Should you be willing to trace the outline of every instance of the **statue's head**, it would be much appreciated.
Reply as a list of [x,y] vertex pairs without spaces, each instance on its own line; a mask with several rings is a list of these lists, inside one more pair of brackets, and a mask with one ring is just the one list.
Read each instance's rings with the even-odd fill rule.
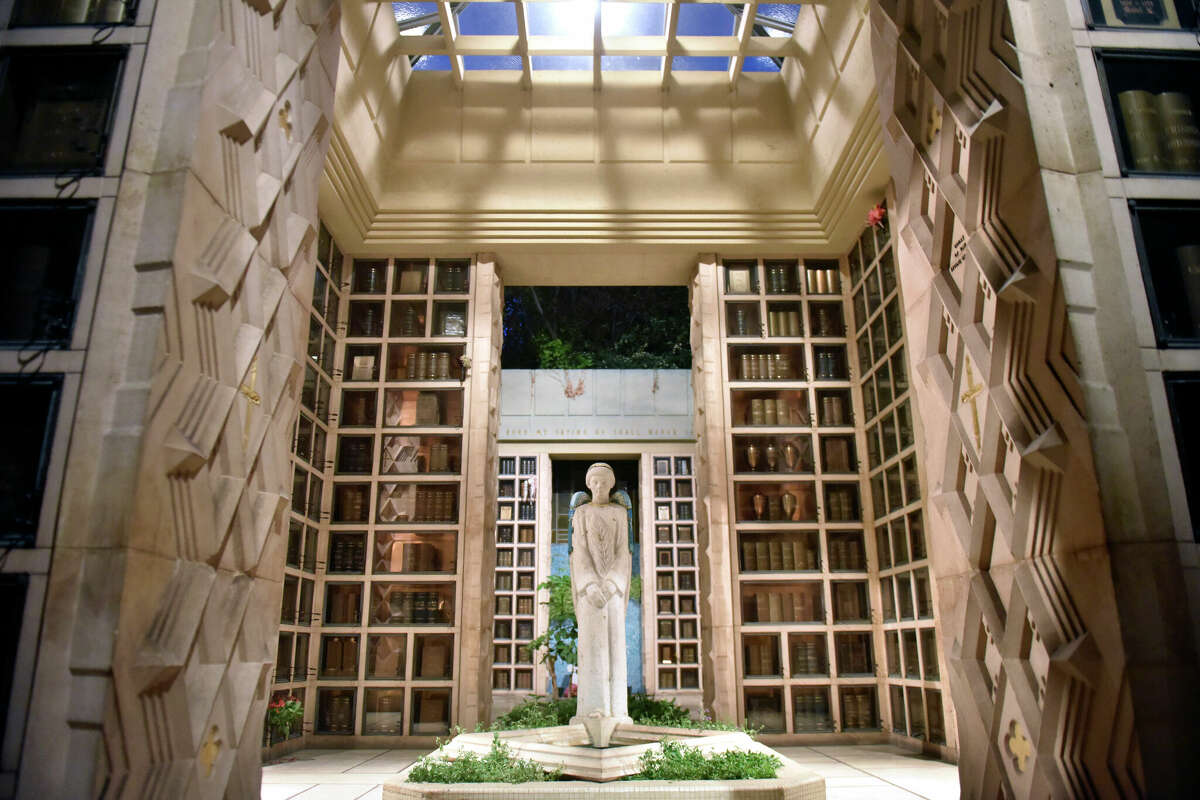
[[585,484],[592,493],[592,501],[601,503],[607,502],[609,495],[615,484],[615,475],[612,469],[608,464],[600,462],[590,466],[585,476]]

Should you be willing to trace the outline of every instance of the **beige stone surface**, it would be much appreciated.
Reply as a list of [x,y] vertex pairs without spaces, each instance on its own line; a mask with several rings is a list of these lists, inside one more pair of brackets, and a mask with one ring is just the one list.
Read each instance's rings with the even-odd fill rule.
[[466,454],[463,473],[466,496],[463,508],[464,542],[461,573],[462,610],[459,617],[459,658],[457,696],[457,724],[469,729],[491,718],[491,647],[494,606],[491,591],[495,566],[495,512],[497,496],[500,356],[503,288],[494,258],[486,253],[477,256],[472,292],[468,379],[468,407],[464,409],[465,449]]
[[692,317],[691,322],[692,374],[695,409],[697,512],[697,538],[707,568],[700,571],[700,615],[701,639],[710,644],[702,650],[702,684],[704,704],[715,719],[735,720],[738,713],[734,618],[733,557],[729,549],[731,519],[726,488],[728,478],[726,406],[719,321],[719,268],[714,254],[702,255],[689,289]]
[[279,605],[283,509],[291,489],[287,448],[296,412],[306,327],[299,304],[312,285],[317,183],[330,130],[333,79],[318,45],[336,38],[338,17],[334,4],[310,0],[274,3],[274,8],[232,0],[213,4],[182,1],[163,13],[152,29],[129,145],[128,180],[122,182],[96,322],[99,346],[85,368],[80,405],[88,409],[76,422],[48,598],[47,627],[34,685],[35,723],[29,726],[19,790],[21,797],[85,797],[102,787],[110,797],[236,797],[257,793],[262,720],[276,631],[272,609]]
[[[1068,131],[1081,112],[1066,97],[1078,84],[1062,75],[1072,62],[1069,24],[1053,3],[917,3],[872,2],[871,36],[883,128],[895,185],[892,216],[922,428],[922,452],[932,499],[929,548],[939,591],[939,633],[948,657],[961,746],[960,768],[965,796],[1065,796],[1146,793],[1141,770],[1149,740],[1136,744],[1128,636],[1122,636],[1122,619],[1140,630],[1131,641],[1146,641],[1160,632],[1157,613],[1121,606],[1118,591],[1128,558],[1114,547],[1128,516],[1105,509],[1129,493],[1131,478],[1108,481],[1131,464],[1100,444],[1113,438],[1103,361],[1120,362],[1119,348],[1098,338],[1091,312],[1106,293],[1078,268],[1090,245],[1079,238],[1096,195],[1063,173],[1066,164],[1086,172],[1096,162]],[[935,35],[910,36],[914,18]],[[1065,87],[1057,98],[1047,83]],[[1195,690],[1178,684],[1182,697]]]

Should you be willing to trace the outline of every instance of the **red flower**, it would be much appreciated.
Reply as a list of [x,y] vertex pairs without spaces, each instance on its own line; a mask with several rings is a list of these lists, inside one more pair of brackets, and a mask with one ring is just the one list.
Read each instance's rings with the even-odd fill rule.
[[887,214],[887,210],[882,203],[878,204],[869,211],[867,217],[867,224],[873,227],[879,227],[883,222]]

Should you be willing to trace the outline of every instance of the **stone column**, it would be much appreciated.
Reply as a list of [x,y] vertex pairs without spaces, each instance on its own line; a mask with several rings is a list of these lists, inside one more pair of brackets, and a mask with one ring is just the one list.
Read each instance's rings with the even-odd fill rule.
[[726,382],[722,367],[719,315],[719,265],[715,254],[702,255],[690,287],[692,374],[695,409],[696,461],[697,531],[700,560],[700,606],[702,653],[701,676],[704,706],[719,720],[737,722],[739,683],[735,659],[734,595],[726,445]]
[[303,372],[307,324],[302,303],[312,290],[317,219],[317,188],[327,146],[338,57],[338,10],[329,0],[177,2],[161,3],[151,33],[99,296],[67,470],[19,790],[20,797],[258,797],[264,711],[275,648],[290,479],[288,452]]
[[[960,773],[964,797],[1176,796],[1177,789],[1146,790],[1141,761],[1160,744],[1136,731],[1109,544],[1115,520],[1104,516],[1095,446],[1108,414],[1104,391],[1088,391],[1087,381],[1107,382],[1089,356],[1094,336],[1088,314],[1074,315],[1068,305],[1091,296],[1090,278],[1059,261],[1077,231],[1055,237],[1060,204],[1043,190],[1062,179],[1041,176],[1034,129],[1061,130],[1043,99],[1029,95],[1026,52],[1014,46],[1008,7],[1031,13],[1031,4],[989,0],[951,4],[929,0],[900,5],[872,0],[871,33],[883,132],[896,189],[891,221],[905,302],[905,321],[923,436],[920,447],[930,491],[929,546],[959,728]],[[1016,31],[1054,40],[1035,50],[1057,64],[1073,61],[1068,26],[1048,14]],[[1194,674],[1185,684],[1159,690],[1159,697],[1194,693]],[[1138,607],[1137,624],[1157,629],[1159,620]],[[1050,79],[1078,89],[1078,83],[1056,67]]]
[[471,361],[468,378],[468,406],[464,411],[464,486],[462,562],[457,699],[457,724],[471,731],[477,723],[491,720],[491,653],[495,559],[495,515],[498,481],[497,440],[499,421],[500,355],[502,340],[503,289],[493,254],[478,254],[476,260],[471,306],[471,337],[467,351]]
[[[1195,370],[1195,350],[1185,362],[1173,361],[1135,321],[1148,313],[1140,289],[1131,288],[1130,275],[1141,276],[1141,263],[1125,263],[1119,231],[1128,225],[1128,188],[1105,171],[1093,119],[1104,113],[1082,70],[1095,70],[1093,50],[1081,37],[1084,28],[1073,0],[1029,0],[1009,5],[1037,156],[1040,184],[1053,211],[1047,222],[1056,248],[1067,317],[1076,334],[1080,389],[1094,459],[1126,659],[1127,686],[1115,731],[1113,763],[1128,793],[1139,784],[1142,795],[1155,797],[1187,796],[1200,782],[1200,760],[1196,759],[1195,735],[1200,708],[1200,546],[1185,525],[1177,525],[1166,485],[1177,477],[1164,472],[1163,450],[1173,450],[1167,410],[1152,408],[1163,394],[1162,369]],[[1195,197],[1196,179],[1171,182],[1190,185],[1190,197]]]

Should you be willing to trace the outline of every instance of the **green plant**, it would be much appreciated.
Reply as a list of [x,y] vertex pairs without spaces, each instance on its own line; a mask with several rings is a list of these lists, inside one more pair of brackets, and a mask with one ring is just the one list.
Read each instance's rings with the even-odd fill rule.
[[270,728],[278,734],[281,739],[287,739],[293,726],[302,722],[304,711],[302,703],[293,695],[286,698],[281,697],[271,703],[268,708],[267,717]]
[[677,705],[674,700],[658,700],[643,694],[631,694],[629,700],[629,713],[636,723],[656,727],[670,727],[699,730],[743,731],[752,738],[756,738],[759,729],[716,720],[706,714],[700,719],[692,718],[688,710]]
[[631,577],[629,592],[629,601],[636,600],[641,601],[643,596],[643,583],[641,575],[636,575]]
[[779,758],[771,754],[733,750],[709,755],[676,741],[663,740],[660,750],[647,751],[640,758],[641,772],[627,779],[632,780],[730,780],[774,778],[782,763]]
[[567,725],[576,712],[576,698],[546,699],[533,696],[492,722],[488,730],[510,730]]
[[548,627],[543,633],[530,642],[530,647],[541,654],[540,663],[546,663],[552,679],[552,699],[558,699],[558,688],[556,676],[556,664],[560,661],[573,667],[578,664],[578,627],[574,609],[570,575],[553,575],[539,585],[537,589],[546,589],[550,594],[546,603],[548,610]]
[[692,727],[689,710],[678,705],[674,700],[657,700],[644,694],[630,694],[628,701],[628,712],[637,724],[650,725],[660,727]]
[[550,781],[557,780],[561,775],[561,768],[547,772],[537,762],[515,758],[507,746],[496,736],[488,753],[481,757],[472,753],[465,753],[450,761],[441,756],[442,750],[421,758],[408,773],[407,781],[417,783],[520,783]]
[[593,357],[591,353],[576,350],[573,345],[557,338],[542,335],[535,338],[540,366],[545,369],[585,369],[593,366]]

